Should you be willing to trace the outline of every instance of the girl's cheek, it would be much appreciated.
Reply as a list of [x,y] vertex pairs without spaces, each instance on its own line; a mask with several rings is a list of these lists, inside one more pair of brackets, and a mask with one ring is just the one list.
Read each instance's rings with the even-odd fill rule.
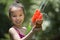
[[24,16],[22,16],[21,19],[24,20]]
[[11,18],[13,22],[14,21],[17,19],[13,17]]

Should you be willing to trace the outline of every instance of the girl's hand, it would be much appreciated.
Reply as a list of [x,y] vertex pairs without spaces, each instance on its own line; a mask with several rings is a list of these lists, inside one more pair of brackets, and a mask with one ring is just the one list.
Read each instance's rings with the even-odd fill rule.
[[35,23],[36,27],[35,25],[36,28],[41,28],[42,26],[42,24],[43,20],[37,19]]
[[42,28],[42,24],[43,20],[37,19],[33,27],[33,31],[38,31]]

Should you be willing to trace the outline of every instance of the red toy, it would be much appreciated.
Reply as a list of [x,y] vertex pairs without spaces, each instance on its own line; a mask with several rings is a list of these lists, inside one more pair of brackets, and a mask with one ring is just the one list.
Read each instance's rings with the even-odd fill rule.
[[[41,21],[42,24],[42,18],[43,16],[39,9],[37,9],[34,14],[32,18],[32,23],[35,23],[37,19],[38,20]],[[37,24],[37,28],[39,28],[39,25],[41,24]],[[38,21],[38,23],[39,23],[39,22]]]
[[41,14],[40,10],[37,9],[34,14],[32,18],[32,21],[34,24],[37,19],[42,20],[42,12]]

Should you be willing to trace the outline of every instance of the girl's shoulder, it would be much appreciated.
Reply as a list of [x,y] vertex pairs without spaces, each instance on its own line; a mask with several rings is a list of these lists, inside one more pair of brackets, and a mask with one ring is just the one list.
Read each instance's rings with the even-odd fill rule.
[[12,28],[9,28],[9,30],[14,30],[14,27],[10,27]]
[[27,28],[26,27],[22,27],[22,29],[27,30]]
[[[15,30],[14,27],[12,27],[8,30],[10,31],[14,31]],[[27,28],[26,27],[22,27],[23,30],[27,30]]]
[[14,31],[14,28],[12,26],[9,30],[9,33]]
[[27,30],[27,28],[26,27],[22,27],[22,31],[25,33]]
[[15,27],[11,27],[9,30],[9,33],[14,34],[15,33],[16,34],[17,33],[15,29],[13,28]]
[[27,28],[26,27],[22,27],[22,29],[25,36],[26,34]]

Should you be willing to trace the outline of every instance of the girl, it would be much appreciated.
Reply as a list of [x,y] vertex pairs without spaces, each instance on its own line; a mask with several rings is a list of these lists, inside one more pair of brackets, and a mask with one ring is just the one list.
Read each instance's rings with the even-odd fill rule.
[[[24,17],[25,14],[23,5],[20,3],[15,3],[11,5],[9,9],[9,17],[11,20],[13,24],[13,26],[9,29],[9,33],[11,38],[11,40],[30,40],[29,37],[30,39],[35,32],[40,30],[40,28],[36,28],[36,25],[38,24],[34,24],[32,28],[28,34],[26,36],[25,32],[27,31],[26,27],[22,27],[22,24],[24,20],[25,15]],[[38,20],[35,22],[39,24],[39,22],[42,22]],[[37,29],[39,30],[34,30]]]

